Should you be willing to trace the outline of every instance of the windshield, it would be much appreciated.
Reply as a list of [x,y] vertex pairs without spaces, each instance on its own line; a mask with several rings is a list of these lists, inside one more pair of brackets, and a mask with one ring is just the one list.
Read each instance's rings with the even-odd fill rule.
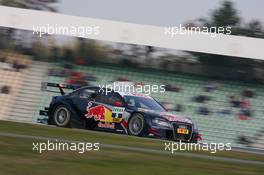
[[131,96],[124,96],[124,98],[128,106],[133,107],[141,108],[146,109],[157,111],[163,112],[167,112],[166,111],[163,107],[164,106],[162,106],[152,98],[145,97]]

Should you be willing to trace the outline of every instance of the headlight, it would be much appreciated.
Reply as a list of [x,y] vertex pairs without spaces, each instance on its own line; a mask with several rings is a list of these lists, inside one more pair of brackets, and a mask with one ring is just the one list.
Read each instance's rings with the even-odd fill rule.
[[168,127],[170,127],[170,124],[165,120],[160,118],[156,118],[151,121],[157,125]]

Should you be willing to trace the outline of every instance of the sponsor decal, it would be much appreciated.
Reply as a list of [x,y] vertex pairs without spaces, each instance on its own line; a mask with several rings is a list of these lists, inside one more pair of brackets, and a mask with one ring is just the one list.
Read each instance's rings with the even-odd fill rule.
[[118,123],[119,123],[123,120],[122,117],[125,110],[125,108],[121,107],[113,107],[112,110],[112,121]]
[[104,128],[111,129],[115,129],[115,123],[111,123],[99,122],[98,125],[99,128]]
[[92,103],[89,102],[86,109],[87,111],[87,113],[85,115],[86,118],[93,118],[98,121],[111,123],[114,122],[118,123],[122,121],[122,117],[123,113],[125,110],[125,108],[119,107],[113,107],[112,109],[107,107],[103,105],[99,105],[92,107]]
[[126,109],[123,107],[113,107],[112,110],[113,113],[121,113]]
[[86,113],[85,117],[90,118],[94,118],[96,120],[100,121],[111,122],[112,114],[112,113],[111,109],[108,108],[102,105],[98,105],[94,107],[89,107],[89,105],[88,103],[87,110],[87,115]]
[[120,107],[113,107],[112,110],[112,117],[115,118],[122,118],[123,113],[125,109],[126,108]]
[[180,122],[192,124],[192,121],[190,119],[178,116],[170,114],[167,114],[163,115],[163,116],[170,121]]

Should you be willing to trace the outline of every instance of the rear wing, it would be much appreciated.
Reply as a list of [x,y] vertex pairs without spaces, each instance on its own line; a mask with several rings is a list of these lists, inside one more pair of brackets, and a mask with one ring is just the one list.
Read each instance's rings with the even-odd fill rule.
[[[78,85],[62,84],[58,83],[42,82],[41,85],[41,91],[45,91],[49,92],[58,93],[60,92],[62,96],[63,95],[65,94],[65,93],[63,89],[69,89],[74,90],[79,88],[82,87]],[[57,91],[51,90],[47,88],[50,87],[55,87],[59,89],[59,92]]]

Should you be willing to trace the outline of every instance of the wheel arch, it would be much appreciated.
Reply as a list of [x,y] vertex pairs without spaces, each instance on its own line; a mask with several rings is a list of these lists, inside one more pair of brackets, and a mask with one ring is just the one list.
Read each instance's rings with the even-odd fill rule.
[[131,114],[128,119],[128,123],[129,121],[133,115],[137,113],[142,115],[147,125],[147,127],[150,127],[151,126],[151,122],[152,116],[149,115],[143,112],[139,111],[135,111],[131,112]]
[[[146,115],[144,113],[136,111],[132,111],[134,112],[131,112],[130,118],[129,116],[127,123],[128,121],[128,125],[130,124],[129,123],[133,115],[134,117],[135,114],[139,114],[142,115],[145,125],[144,131],[142,135],[141,133],[142,136],[149,134],[147,133],[149,126],[150,128],[149,122],[148,121],[150,120],[146,119]],[[129,134],[129,125],[127,129],[127,131]]]

